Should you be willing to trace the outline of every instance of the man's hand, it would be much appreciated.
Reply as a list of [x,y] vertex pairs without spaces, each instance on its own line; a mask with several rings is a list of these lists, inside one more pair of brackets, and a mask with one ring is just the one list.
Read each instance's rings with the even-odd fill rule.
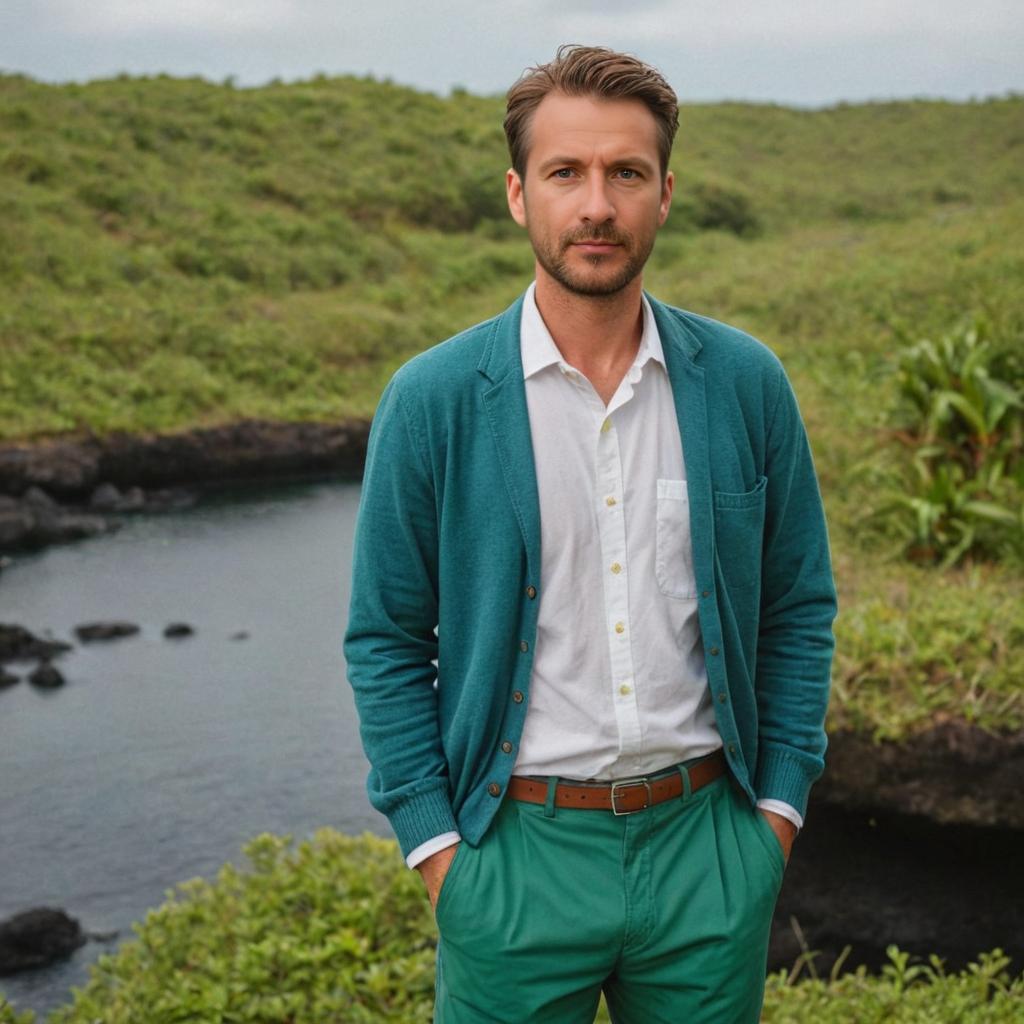
[[788,863],[793,843],[798,831],[797,827],[785,817],[769,810],[763,810],[759,808],[757,812],[764,816],[778,839],[784,856],[784,861]]
[[420,873],[426,887],[432,910],[436,910],[437,902],[443,883],[459,845],[455,844],[439,851],[418,864],[416,868]]

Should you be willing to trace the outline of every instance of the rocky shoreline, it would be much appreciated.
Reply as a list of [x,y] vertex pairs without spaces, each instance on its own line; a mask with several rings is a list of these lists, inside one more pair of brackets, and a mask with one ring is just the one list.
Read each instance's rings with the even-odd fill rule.
[[0,561],[6,553],[81,538],[116,529],[122,514],[178,507],[192,500],[195,488],[216,484],[320,476],[359,477],[365,457],[369,423],[361,419],[334,423],[284,423],[249,419],[228,425],[160,435],[117,434],[0,445]]

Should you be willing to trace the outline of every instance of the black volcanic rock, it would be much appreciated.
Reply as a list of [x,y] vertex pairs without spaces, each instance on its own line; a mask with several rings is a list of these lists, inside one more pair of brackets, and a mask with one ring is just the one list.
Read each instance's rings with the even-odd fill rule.
[[65,685],[65,680],[61,672],[50,661],[43,661],[31,672],[28,678],[32,685],[45,689],[55,689]]
[[167,625],[163,632],[165,638],[175,639],[188,637],[194,635],[195,631],[193,627],[187,623],[181,622],[175,622]]
[[13,624],[0,624],[0,663],[18,660],[49,659],[71,649],[71,645],[63,642],[39,638],[23,627]]
[[0,976],[13,974],[22,971],[46,966],[69,955],[86,943],[86,938],[77,921],[62,911],[49,908],[33,908],[0,922]]
[[79,640],[84,643],[117,639],[137,634],[141,630],[137,624],[125,621],[112,620],[82,624],[75,627],[74,631]]

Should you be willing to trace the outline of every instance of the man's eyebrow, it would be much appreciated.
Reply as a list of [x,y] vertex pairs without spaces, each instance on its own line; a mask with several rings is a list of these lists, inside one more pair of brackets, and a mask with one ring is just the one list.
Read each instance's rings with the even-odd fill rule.
[[545,170],[557,167],[568,166],[578,166],[581,162],[578,158],[566,156],[554,156],[542,162],[539,167],[539,170]]
[[[638,167],[650,172],[655,168],[655,164],[645,157],[637,155],[629,155],[610,161],[609,166],[613,168],[628,167]],[[566,167],[578,167],[584,162],[577,157],[563,156],[554,156],[542,162],[537,169],[541,173],[555,168]]]

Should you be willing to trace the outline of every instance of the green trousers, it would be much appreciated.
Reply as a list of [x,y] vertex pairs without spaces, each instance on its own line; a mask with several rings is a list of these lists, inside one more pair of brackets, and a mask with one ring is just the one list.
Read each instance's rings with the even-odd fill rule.
[[756,1024],[761,1013],[770,922],[785,867],[780,845],[766,820],[724,776],[690,795],[620,818],[607,811],[564,809],[506,799],[478,848],[462,842],[444,881],[436,909],[439,932],[435,1024],[503,1023],[514,1024],[592,1024],[602,989],[615,1024]]

